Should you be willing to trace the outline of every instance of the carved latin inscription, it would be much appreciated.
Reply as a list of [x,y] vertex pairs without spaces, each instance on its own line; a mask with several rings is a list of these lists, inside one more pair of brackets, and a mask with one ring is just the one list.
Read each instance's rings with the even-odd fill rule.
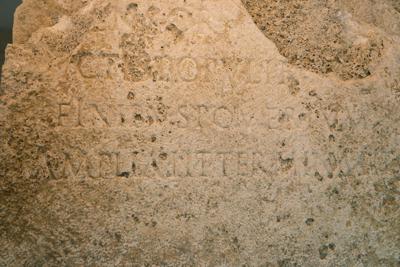
[[49,156],[47,158],[47,163],[50,174],[53,179],[65,179],[104,178],[123,177],[127,178],[140,177],[158,177],[162,178],[175,177],[233,177],[240,176],[251,177],[259,175],[266,175],[270,176],[285,173],[295,176],[310,175],[329,177],[336,172],[346,175],[350,174],[358,167],[362,160],[362,153],[355,159],[349,158],[332,160],[333,155],[324,156],[312,151],[304,151],[300,154],[279,152],[274,153],[259,151],[224,151],[202,150],[175,150],[171,151],[163,150],[153,150],[149,151],[139,150],[120,149],[113,151],[103,151],[80,153],[64,152],[61,158],[55,159]]

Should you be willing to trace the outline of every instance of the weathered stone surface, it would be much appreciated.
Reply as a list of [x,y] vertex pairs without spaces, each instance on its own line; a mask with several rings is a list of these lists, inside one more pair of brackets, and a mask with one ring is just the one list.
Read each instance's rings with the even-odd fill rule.
[[400,262],[400,66],[399,7],[396,1],[353,0],[345,1],[188,0],[184,1],[26,0],[17,10],[13,44],[8,47],[6,63],[3,69],[0,104],[0,266],[342,266],[398,266]]

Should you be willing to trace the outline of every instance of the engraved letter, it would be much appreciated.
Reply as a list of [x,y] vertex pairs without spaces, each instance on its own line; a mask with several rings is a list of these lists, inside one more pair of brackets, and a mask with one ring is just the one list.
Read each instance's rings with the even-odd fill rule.
[[193,59],[188,57],[184,57],[180,62],[178,67],[179,69],[180,78],[184,81],[186,82],[190,82],[195,81],[198,75],[198,69],[197,62]]
[[231,111],[227,108],[223,106],[218,108],[214,111],[214,124],[222,128],[228,128],[232,125],[233,119],[233,115]]

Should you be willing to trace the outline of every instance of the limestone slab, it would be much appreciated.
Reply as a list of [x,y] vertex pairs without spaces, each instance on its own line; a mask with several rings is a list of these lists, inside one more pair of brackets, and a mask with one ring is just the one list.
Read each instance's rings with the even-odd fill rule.
[[16,11],[13,44],[8,46],[3,69],[0,102],[0,266],[397,266],[400,262],[400,62],[399,11],[395,1],[375,3],[380,13],[354,7],[365,1],[327,1],[325,6],[319,1],[282,1],[190,0],[182,1],[26,0]]

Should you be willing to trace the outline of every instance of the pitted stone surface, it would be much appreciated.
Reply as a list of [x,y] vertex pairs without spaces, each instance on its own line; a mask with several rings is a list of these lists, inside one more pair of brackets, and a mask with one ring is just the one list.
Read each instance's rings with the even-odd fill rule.
[[[355,4],[369,1],[328,1],[321,12],[314,1],[280,1],[269,1],[201,0],[171,1],[51,0],[47,1],[25,0],[16,13],[13,44],[8,46],[6,63],[3,68],[0,103],[0,266],[375,266],[397,266],[400,262],[400,50],[398,6],[394,0],[378,5],[389,13],[369,15],[370,9],[354,9]],[[287,21],[300,23],[304,10],[311,10],[316,19],[307,18],[307,26],[285,25]],[[330,72],[325,68],[328,61],[335,62]],[[370,44],[375,44],[373,53],[365,52]],[[338,52],[345,54],[343,61],[336,58]],[[339,29],[338,35],[331,35],[333,28]],[[319,51],[318,43],[329,50]],[[303,57],[294,57],[301,49]],[[338,28],[328,18],[335,18]]]

